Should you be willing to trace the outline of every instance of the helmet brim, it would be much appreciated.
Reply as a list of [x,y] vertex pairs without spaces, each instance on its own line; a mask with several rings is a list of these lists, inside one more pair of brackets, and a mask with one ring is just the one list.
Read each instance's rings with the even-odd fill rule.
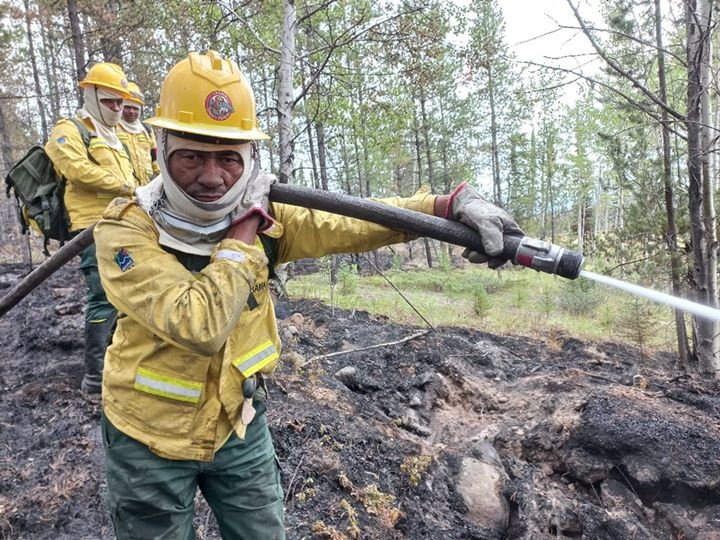
[[247,130],[243,130],[235,127],[214,125],[199,123],[188,123],[170,120],[166,118],[158,117],[152,117],[144,121],[149,125],[178,132],[184,132],[207,137],[241,141],[258,140],[269,140],[270,136],[257,129]]

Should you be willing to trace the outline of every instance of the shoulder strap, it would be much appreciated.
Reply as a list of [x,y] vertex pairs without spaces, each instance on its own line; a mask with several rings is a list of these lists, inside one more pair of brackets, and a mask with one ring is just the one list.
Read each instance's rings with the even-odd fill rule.
[[141,121],[141,123],[145,130],[149,138],[151,138],[151,128],[146,123]]
[[264,234],[258,234],[259,237],[263,246],[264,251],[268,260],[268,270],[270,279],[277,279],[278,277],[275,271],[275,267],[277,260],[277,254],[278,240],[270,237]]
[[91,136],[90,132],[83,122],[74,117],[68,119],[75,125],[78,130],[80,134],[87,151],[88,158],[95,164],[100,165],[97,161],[90,153],[89,149]]
[[79,132],[86,147],[90,147],[90,133],[85,124],[76,118],[73,117],[68,119],[75,125]]

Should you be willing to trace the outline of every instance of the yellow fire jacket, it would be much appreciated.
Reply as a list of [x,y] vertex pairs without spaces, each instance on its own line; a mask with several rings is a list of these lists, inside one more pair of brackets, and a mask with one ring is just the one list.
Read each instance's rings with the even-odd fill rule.
[[145,129],[139,133],[131,133],[125,130],[119,123],[116,129],[117,137],[129,148],[131,162],[133,166],[140,185],[145,185],[155,176],[160,173],[160,171],[154,156],[157,151],[157,145],[155,137],[151,129]]
[[78,128],[69,119],[63,119],[56,124],[46,145],[45,149],[57,172],[66,179],[64,201],[71,222],[70,231],[79,231],[95,223],[100,217],[110,201],[119,195],[131,195],[138,186],[129,157],[124,149],[117,150],[112,148],[94,132],[94,128],[90,120],[82,120],[90,133],[90,145],[86,148]]
[[[239,420],[243,381],[257,372],[270,373],[278,362],[281,346],[268,283],[267,259],[259,241],[253,247],[235,239],[224,239],[218,244],[207,266],[196,274],[187,270],[177,258],[159,245],[155,223],[135,202],[120,198],[112,202],[95,229],[98,264],[103,285],[109,299],[119,311],[117,328],[106,354],[103,382],[103,410],[112,424],[131,437],[148,446],[155,454],[171,459],[212,460],[234,429],[243,438],[246,430]],[[411,239],[410,235],[367,222],[287,205],[271,204],[276,221],[272,235],[278,238],[277,263],[341,252],[360,252]],[[409,199],[383,199],[385,203],[432,214],[436,197],[423,190]]]

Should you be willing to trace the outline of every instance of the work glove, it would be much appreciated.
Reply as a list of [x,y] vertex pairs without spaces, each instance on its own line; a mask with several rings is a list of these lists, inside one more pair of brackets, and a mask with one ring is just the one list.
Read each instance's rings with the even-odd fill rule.
[[231,214],[232,225],[239,223],[253,215],[260,215],[263,219],[256,232],[263,232],[272,226],[274,222],[273,218],[269,215],[269,194],[271,186],[277,182],[277,177],[272,174],[260,171],[255,178],[249,181],[238,205]]
[[498,268],[506,262],[506,258],[498,257],[503,252],[503,235],[524,236],[524,233],[510,215],[502,209],[481,197],[477,191],[466,183],[462,183],[449,198],[446,214],[446,218],[453,219],[459,221],[475,230],[479,233],[485,253],[481,253],[468,248],[463,252],[462,256],[472,263],[487,263],[490,268]]

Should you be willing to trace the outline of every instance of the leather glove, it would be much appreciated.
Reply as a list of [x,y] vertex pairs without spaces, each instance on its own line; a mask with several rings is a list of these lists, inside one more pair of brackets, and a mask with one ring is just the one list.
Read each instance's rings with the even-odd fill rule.
[[477,191],[466,183],[462,183],[453,193],[448,203],[446,218],[454,219],[478,231],[485,253],[474,251],[468,248],[461,255],[472,263],[487,263],[490,268],[497,268],[507,262],[505,258],[497,257],[503,250],[503,235],[524,236],[524,233],[510,215],[502,209],[481,197]]
[[231,214],[232,226],[253,215],[259,214],[263,219],[257,231],[262,232],[271,227],[274,222],[268,211],[269,205],[269,194],[271,186],[277,182],[277,177],[272,174],[260,171],[255,178],[249,181],[239,203]]

